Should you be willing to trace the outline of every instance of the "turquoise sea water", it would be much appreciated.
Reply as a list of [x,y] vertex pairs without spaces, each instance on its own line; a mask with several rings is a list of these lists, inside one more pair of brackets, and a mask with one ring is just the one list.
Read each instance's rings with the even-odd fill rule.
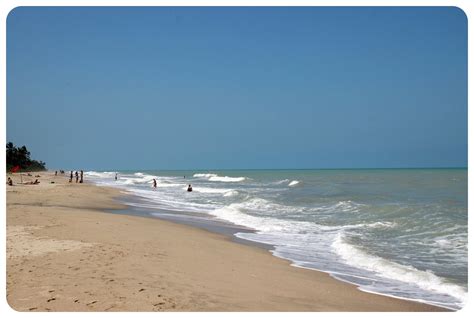
[[[273,245],[272,254],[292,261],[294,265],[325,271],[335,277],[358,285],[362,290],[421,301],[453,309],[460,309],[467,299],[467,169],[370,169],[366,170],[249,170],[175,171],[118,171],[118,181],[114,180],[115,172],[86,171],[86,177],[96,183],[121,188],[138,198],[128,203],[153,217],[164,213],[182,218],[198,218],[228,222],[253,230],[235,234],[240,238]],[[192,184],[194,192],[186,192],[187,184]],[[157,189],[152,188],[153,178],[157,179]]]

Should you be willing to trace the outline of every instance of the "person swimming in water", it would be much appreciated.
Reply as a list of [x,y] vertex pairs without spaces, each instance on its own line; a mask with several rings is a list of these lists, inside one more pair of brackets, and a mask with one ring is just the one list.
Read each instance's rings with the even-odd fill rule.
[[192,191],[192,187],[189,183],[187,190],[188,192],[192,192],[193,190]]
[[153,179],[153,187],[156,188],[157,186],[157,184],[156,179]]

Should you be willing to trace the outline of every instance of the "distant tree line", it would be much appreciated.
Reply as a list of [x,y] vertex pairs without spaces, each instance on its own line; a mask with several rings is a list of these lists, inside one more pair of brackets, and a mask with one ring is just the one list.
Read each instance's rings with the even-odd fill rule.
[[46,170],[45,163],[46,162],[33,160],[30,157],[30,153],[25,146],[19,147],[15,147],[11,141],[6,144],[6,161],[7,171],[11,171],[12,168],[19,167],[20,171],[37,171]]

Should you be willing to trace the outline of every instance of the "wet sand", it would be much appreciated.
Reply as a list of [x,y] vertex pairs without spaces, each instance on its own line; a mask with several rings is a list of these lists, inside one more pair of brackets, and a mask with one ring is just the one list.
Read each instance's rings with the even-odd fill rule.
[[[224,235],[185,225],[162,220],[134,216],[105,213],[107,209],[126,209],[114,199],[123,195],[119,190],[87,184],[68,183],[67,175],[54,176],[51,172],[40,172],[40,185],[19,185],[20,177],[13,174],[14,186],[7,186],[7,302],[16,311],[444,311],[444,309],[424,304],[361,292],[353,285],[339,281],[322,272],[292,267],[289,262],[275,257],[263,248],[236,243]],[[33,181],[36,177],[23,177],[24,181]]]

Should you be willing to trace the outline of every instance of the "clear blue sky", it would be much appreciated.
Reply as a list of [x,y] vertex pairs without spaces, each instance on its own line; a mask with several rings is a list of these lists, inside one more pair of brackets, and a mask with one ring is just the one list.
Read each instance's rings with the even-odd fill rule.
[[166,169],[420,167],[467,167],[467,18],[461,10],[453,7],[435,8],[130,8],[38,8],[19,7],[10,13],[7,23],[7,140],[17,145],[26,145],[34,159],[44,160],[51,169]]

